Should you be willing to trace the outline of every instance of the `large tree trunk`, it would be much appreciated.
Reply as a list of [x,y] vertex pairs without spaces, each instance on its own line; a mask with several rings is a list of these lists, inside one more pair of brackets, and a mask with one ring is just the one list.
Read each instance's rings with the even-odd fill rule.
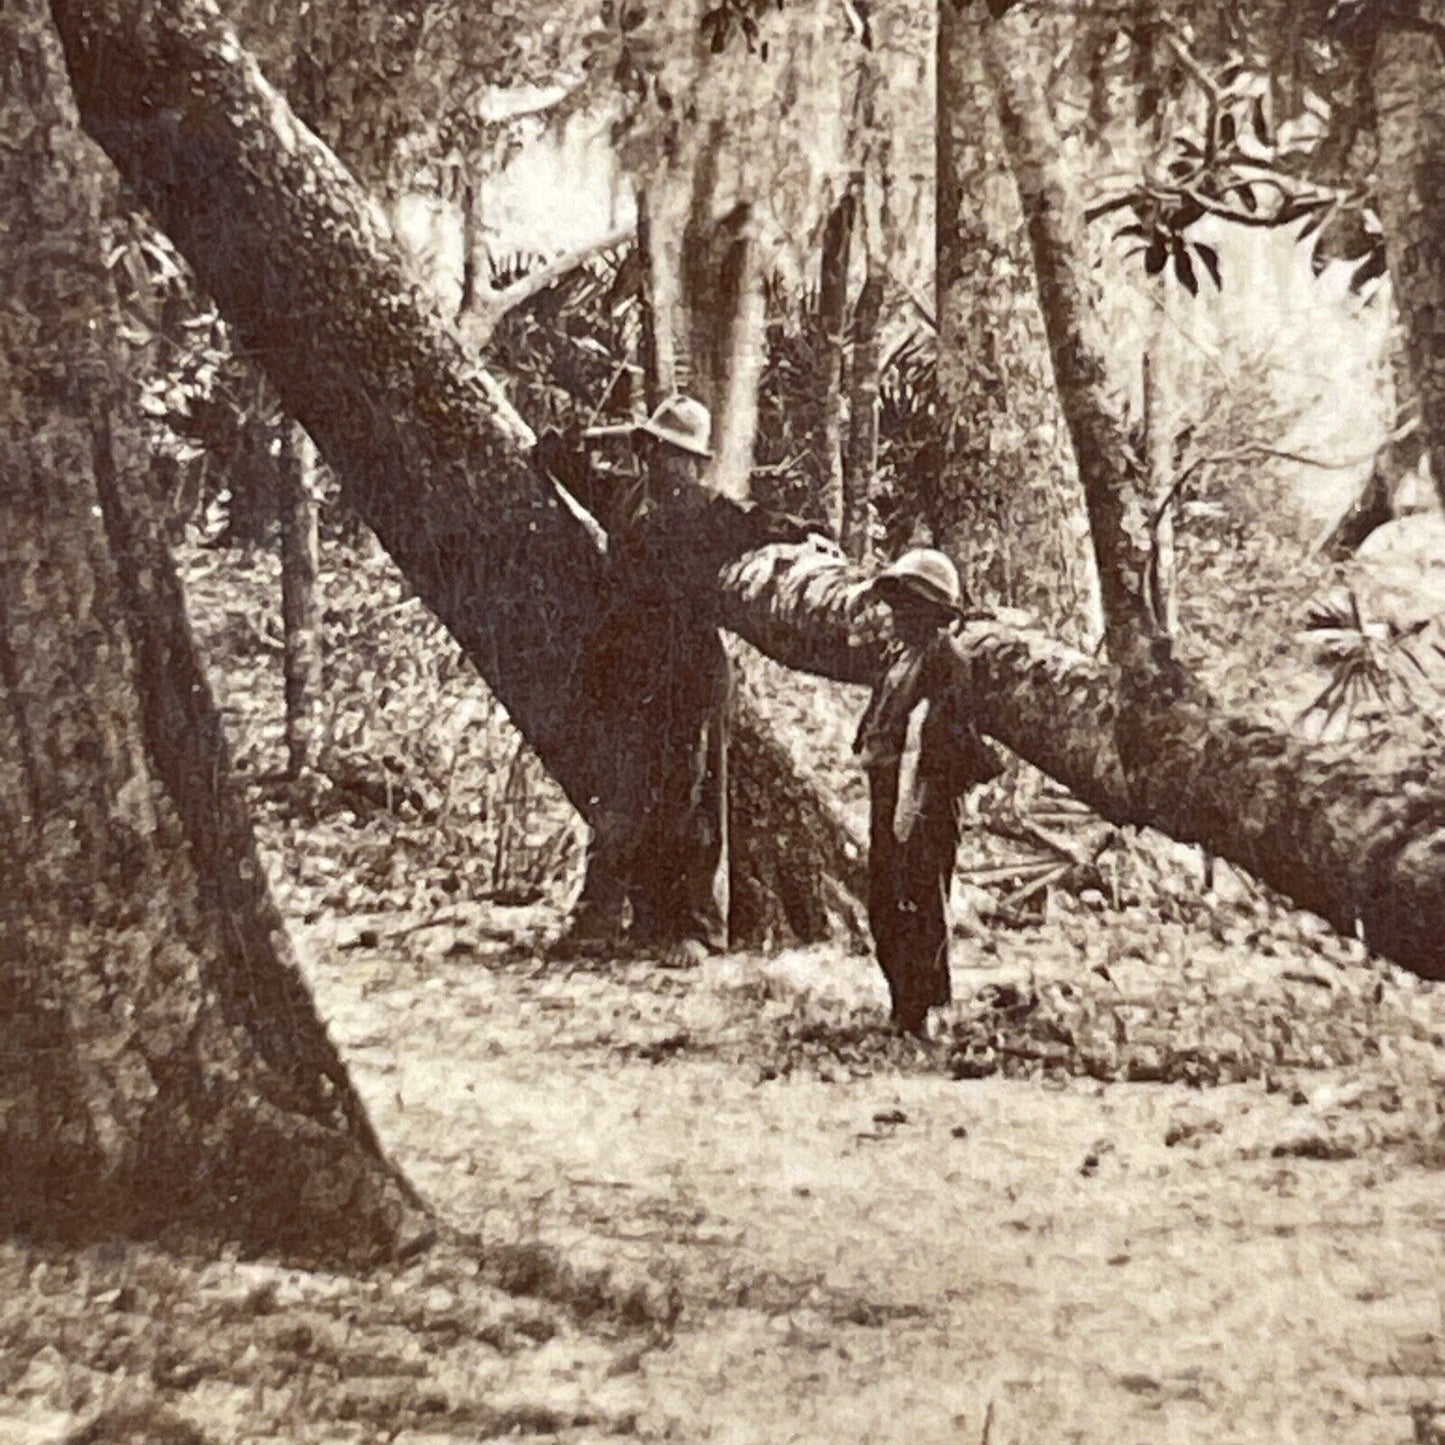
[[1445,5],[1438,0],[1418,0],[1410,5],[1383,7],[1369,71],[1378,131],[1377,198],[1384,226],[1389,269],[1396,302],[1405,326],[1411,371],[1419,394],[1421,424],[1437,493],[1445,503],[1445,88],[1440,83],[1445,64]]
[[179,586],[150,508],[140,448],[110,420],[136,408],[117,383],[126,371],[111,285],[100,263],[99,168],[75,126],[41,6],[32,0],[0,28],[0,66],[9,79],[0,106],[0,264],[12,290],[0,327],[0,389],[7,399],[0,457],[0,839],[9,868],[0,907],[0,1228],[76,1238],[167,1229],[178,1236],[318,1259],[365,1259],[393,1250],[418,1214],[414,1195],[383,1157],[358,1099],[312,1005],[270,895],[243,800],[231,780],[222,728],[185,619]]
[[[325,147],[300,124],[231,37],[210,3],[56,0],[53,5],[85,126],[111,156],[188,259],[249,352],[263,364],[289,414],[303,425],[343,481],[347,503],[368,523],[430,608],[456,637],[544,764],[585,818],[628,806],[637,788],[606,761],[630,716],[621,690],[584,687],[588,639],[606,609],[613,581],[607,555],[528,460],[531,433],[410,274],[384,217]],[[800,887],[818,853],[801,832],[763,835],[744,817],[734,866],[767,875],[775,849],[795,858]],[[738,512],[739,530],[700,542],[699,566],[743,549],[756,520]],[[587,692],[615,697],[616,707],[587,707]],[[797,828],[806,827],[806,804],[795,789]],[[823,898],[832,884],[814,875],[810,886]]]
[[1062,425],[1034,300],[1027,285],[1028,261],[1017,196],[1007,166],[982,62],[980,22],[973,12],[946,0],[938,6],[936,107],[935,273],[939,397],[945,428],[927,510],[936,542],[957,560],[966,592],[979,603],[1026,607],[1055,624],[1089,611],[1088,559],[1065,524],[1068,513],[1078,507],[1077,492],[1063,479]]
[[589,803],[589,762],[608,722],[579,716],[558,679],[574,676],[605,585],[605,561],[583,528],[527,463],[531,433],[410,278],[386,219],[329,152],[296,121],[208,4],[55,1],[55,13],[84,122],[182,250],[251,353],[263,363],[289,413],[303,425],[344,480],[347,497],[479,666],[538,754],[579,806]]

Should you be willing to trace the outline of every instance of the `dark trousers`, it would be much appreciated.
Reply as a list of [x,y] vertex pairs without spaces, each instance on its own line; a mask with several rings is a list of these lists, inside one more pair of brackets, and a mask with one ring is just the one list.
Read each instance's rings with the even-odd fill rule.
[[895,762],[868,769],[871,804],[868,915],[878,960],[889,987],[893,1022],[912,1033],[920,1031],[930,1008],[951,1002],[948,907],[959,836],[955,800],[936,792],[906,840],[897,839],[893,827],[900,771]]
[[632,902],[634,936],[647,945],[692,938],[719,952],[726,948],[729,899],[727,813],[728,724],[732,702],[732,669],[716,629],[691,622],[682,610],[623,605],[601,625],[590,670],[599,687],[623,692],[623,714],[628,720],[603,766],[602,802],[594,815],[580,914],[620,921],[624,898]]

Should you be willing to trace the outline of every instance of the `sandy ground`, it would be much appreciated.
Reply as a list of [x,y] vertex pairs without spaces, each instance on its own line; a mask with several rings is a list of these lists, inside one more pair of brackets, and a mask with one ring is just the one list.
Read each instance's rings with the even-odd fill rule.
[[1034,1445],[1038,1442],[1411,1442],[1445,1441],[1445,1093],[1445,990],[1418,983],[1314,931],[1207,929],[1103,912],[960,947],[952,1006],[924,1046],[884,1030],[881,985],[868,958],[827,949],[672,971],[642,959],[566,964],[538,956],[560,917],[553,911],[457,904],[425,928],[394,913],[296,921],[308,976],[387,1145],[446,1221],[468,1235],[406,1264],[357,1279],[119,1243],[76,1252],[0,1243],[0,1445],[272,1442],[425,1445],[519,1437],[557,1441],[884,1442]]
[[[664,1282],[682,1307],[667,1346],[644,1350],[633,1382],[640,1433],[660,1438],[738,1442],[1401,1441],[1427,1438],[1429,1406],[1445,1406],[1445,1153],[1439,1115],[1445,994],[1382,973],[1367,989],[1325,963],[1294,985],[1289,958],[1235,960],[1229,984],[1240,1002],[1334,991],[1312,1014],[1322,1024],[1375,1006],[1381,1049],[1367,1060],[1208,1089],[1046,1076],[953,1080],[943,1043],[922,1050],[868,1031],[880,991],[869,960],[821,952],[771,961],[730,960],[684,975],[639,962],[590,971],[539,962],[460,926],[413,938],[411,962],[316,946],[312,964],[320,1003],[399,1159],[446,1216],[496,1242],[540,1239]],[[1024,939],[1009,958],[958,976],[961,993],[1038,971]],[[1134,984],[1161,976],[1141,961]]]

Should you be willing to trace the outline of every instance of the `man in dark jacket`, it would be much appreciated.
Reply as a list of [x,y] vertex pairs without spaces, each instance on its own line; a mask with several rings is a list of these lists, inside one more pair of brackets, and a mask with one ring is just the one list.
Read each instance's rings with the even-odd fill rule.
[[726,948],[729,898],[727,835],[727,738],[732,689],[731,666],[714,621],[701,606],[720,563],[709,544],[720,527],[737,533],[736,551],[753,544],[747,527],[723,511],[735,507],[705,488],[703,477],[710,451],[711,419],[705,407],[689,397],[673,396],[640,425],[597,429],[589,435],[628,434],[636,441],[638,471],[618,483],[600,507],[619,587],[592,641],[587,675],[598,704],[631,713],[631,725],[619,731],[614,753],[601,764],[612,773],[608,793],[617,806],[594,817],[582,894],[574,910],[565,946],[610,947],[621,939],[625,901],[631,901],[633,942],[663,949],[670,961],[689,964]]
[[906,552],[877,577],[870,591],[890,608],[893,637],[885,670],[875,686],[853,745],[869,777],[871,803],[868,914],[880,966],[889,985],[893,1022],[908,1033],[922,1034],[929,1009],[952,1001],[948,954],[950,891],[961,832],[961,804],[966,791],[999,775],[1002,759],[969,720],[948,659],[949,635],[962,614],[962,596],[956,567],[944,553],[922,548]]

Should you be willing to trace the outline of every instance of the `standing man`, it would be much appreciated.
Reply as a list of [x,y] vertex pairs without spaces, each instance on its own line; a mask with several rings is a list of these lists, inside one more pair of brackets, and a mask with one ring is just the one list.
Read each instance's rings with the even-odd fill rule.
[[710,454],[711,418],[701,403],[680,394],[667,399],[639,426],[598,428],[586,436],[626,433],[633,437],[638,472],[617,488],[601,510],[619,583],[617,598],[595,634],[588,678],[599,703],[626,707],[634,720],[608,760],[617,809],[595,819],[583,888],[569,931],[568,942],[605,947],[621,937],[624,900],[632,903],[634,939],[644,946],[662,948],[672,963],[689,964],[726,949],[729,899],[727,835],[727,746],[732,687],[731,666],[714,621],[702,607],[718,564],[706,546],[679,550],[675,535],[719,512],[720,499],[702,484]]
[[922,1035],[929,1009],[952,1001],[948,954],[950,891],[961,832],[961,804],[966,791],[999,776],[1003,765],[997,750],[981,737],[967,715],[947,657],[950,633],[962,616],[962,593],[955,564],[941,552],[921,547],[904,553],[875,579],[869,590],[890,609],[893,635],[887,662],[861,721],[854,745],[868,776],[871,803],[868,914],[880,966],[888,982],[893,1022],[904,1031]]

